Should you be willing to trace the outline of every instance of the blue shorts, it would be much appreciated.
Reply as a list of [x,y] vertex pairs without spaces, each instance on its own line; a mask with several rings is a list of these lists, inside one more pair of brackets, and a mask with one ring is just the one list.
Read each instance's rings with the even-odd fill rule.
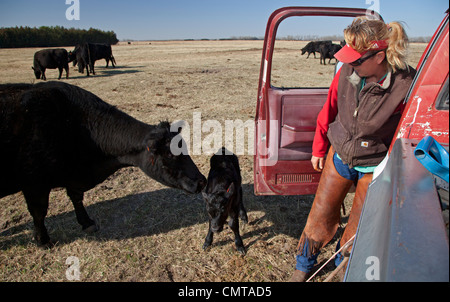
[[364,176],[366,174],[356,170],[353,168],[349,168],[349,166],[348,165],[343,163],[342,161],[338,156],[336,152],[335,151],[333,158],[333,162],[336,169],[339,174],[343,177],[349,180],[353,181],[358,180]]

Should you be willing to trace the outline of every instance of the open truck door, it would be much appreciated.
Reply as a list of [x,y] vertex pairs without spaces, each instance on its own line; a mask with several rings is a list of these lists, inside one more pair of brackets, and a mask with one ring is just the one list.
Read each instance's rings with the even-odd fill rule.
[[[300,195],[315,194],[321,174],[313,169],[311,164],[312,146],[316,125],[317,117],[327,98],[328,90],[335,72],[334,65],[321,64],[318,59],[310,57],[306,59],[306,54],[302,55],[300,46],[291,60],[287,59],[290,50],[282,46],[277,48],[278,41],[276,37],[281,25],[292,19],[301,19],[322,18],[330,28],[334,28],[333,20],[337,22],[342,34],[345,27],[351,23],[355,17],[369,14],[375,18],[382,19],[376,12],[364,9],[341,8],[305,7],[287,7],[279,9],[272,13],[267,24],[261,62],[255,122],[254,189],[256,195]],[[299,63],[307,59],[313,70],[303,70]],[[301,84],[301,79],[306,77],[310,81],[305,84]],[[325,77],[326,86],[320,76]],[[317,81],[313,80],[315,76],[319,76]],[[284,41],[279,44],[289,43]]]

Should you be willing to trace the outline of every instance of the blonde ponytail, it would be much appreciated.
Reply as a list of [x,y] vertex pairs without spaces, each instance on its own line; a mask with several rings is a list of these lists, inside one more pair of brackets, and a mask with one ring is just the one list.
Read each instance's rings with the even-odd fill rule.
[[347,44],[348,44],[359,53],[370,51],[373,47],[373,42],[383,40],[387,42],[388,46],[386,50],[386,60],[388,64],[393,71],[407,69],[408,67],[406,59],[407,55],[407,49],[409,42],[407,35],[401,23],[396,21],[386,24],[382,21],[369,18],[365,16],[354,18],[354,21],[344,31],[344,36]]
[[408,68],[407,59],[407,49],[409,44],[409,40],[405,31],[401,23],[397,22],[390,22],[388,25],[389,36],[388,41],[388,47],[386,51],[386,57],[389,64],[393,70],[399,69],[403,70]]

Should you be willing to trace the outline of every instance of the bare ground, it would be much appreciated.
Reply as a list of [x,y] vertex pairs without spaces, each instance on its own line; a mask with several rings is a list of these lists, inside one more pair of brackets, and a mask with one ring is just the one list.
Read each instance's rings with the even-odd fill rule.
[[[46,224],[51,238],[57,241],[56,246],[48,250],[37,248],[33,241],[33,225],[21,192],[0,199],[0,281],[66,281],[67,257],[78,257],[80,265],[80,281],[287,281],[292,274],[295,264],[295,248],[309,212],[314,196],[254,196],[253,191],[253,157],[249,155],[239,156],[243,181],[244,203],[248,212],[249,224],[241,226],[241,234],[248,253],[243,258],[235,250],[232,231],[228,228],[215,237],[213,245],[206,251],[201,250],[208,226],[206,210],[200,194],[192,195],[166,187],[148,178],[137,168],[122,169],[85,194],[85,204],[90,215],[100,226],[100,231],[90,235],[84,234],[76,221],[73,208],[63,189],[52,190]],[[253,120],[254,116],[261,55],[262,41],[179,41],[173,42],[143,42],[113,46],[113,53],[118,64],[116,68],[104,68],[104,60],[96,63],[97,75],[88,78],[70,67],[70,78],[60,80],[84,88],[129,114],[147,123],[154,124],[162,120],[185,120],[192,126],[193,112],[201,112],[202,121],[217,120],[223,125],[225,120]],[[305,42],[277,42],[280,48],[279,63],[274,84],[300,77],[304,86],[327,86],[331,81],[334,65],[320,66],[319,60],[300,55],[299,51]],[[31,68],[35,48],[19,49],[0,49],[0,69],[3,75],[0,83],[36,82]],[[196,155],[192,158],[203,174],[208,175],[210,155]],[[318,260],[322,264],[333,254],[336,240],[342,230],[340,227],[336,238],[323,250]],[[425,44],[412,44],[411,65],[416,66]],[[327,265],[313,281],[323,281],[333,269],[334,265]],[[46,70],[47,80],[57,80],[57,70]],[[345,202],[348,213],[351,208],[351,192]],[[347,217],[342,217],[343,227]],[[288,54],[294,61],[287,61]]]

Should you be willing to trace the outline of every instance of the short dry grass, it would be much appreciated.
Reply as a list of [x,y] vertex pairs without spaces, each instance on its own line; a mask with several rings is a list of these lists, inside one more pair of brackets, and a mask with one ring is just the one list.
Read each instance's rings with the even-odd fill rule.
[[[239,156],[243,180],[244,203],[248,212],[249,224],[241,226],[241,234],[248,253],[243,258],[235,251],[232,231],[228,227],[216,237],[212,247],[205,252],[201,248],[208,229],[206,210],[200,194],[192,195],[166,187],[148,178],[137,168],[122,169],[85,194],[85,204],[90,215],[100,226],[100,231],[92,235],[85,235],[76,221],[73,208],[63,189],[52,190],[46,224],[51,238],[58,242],[51,250],[43,250],[36,247],[32,239],[33,227],[23,196],[19,193],[0,199],[0,281],[66,281],[66,259],[71,256],[78,257],[80,264],[80,281],[287,281],[292,274],[295,263],[295,248],[315,196],[254,196],[253,191],[253,157],[248,155]],[[118,67],[105,69],[103,60],[96,63],[97,75],[88,78],[70,67],[70,79],[62,81],[82,87],[144,122],[154,124],[162,120],[185,120],[192,125],[193,112],[201,112],[202,121],[217,120],[223,125],[224,120],[254,120],[261,53],[262,41],[186,41],[182,42],[142,42],[112,46]],[[292,56],[295,63],[279,67],[288,78],[305,77],[303,70],[309,70],[307,78],[321,86],[329,85],[335,65],[319,66],[319,60],[300,55],[299,50],[306,42],[276,42],[281,49],[280,56]],[[31,68],[33,55],[37,48],[20,49],[0,49],[1,83],[36,82]],[[196,155],[192,158],[205,176],[209,170],[209,155]],[[412,45],[411,65],[415,66],[425,45]],[[323,263],[334,252],[334,241],[323,250],[318,263]],[[328,265],[314,281],[321,281],[334,269],[333,265]],[[47,80],[56,80],[57,70],[47,70]],[[352,193],[345,202],[349,213]],[[342,220],[345,226],[346,216]]]

